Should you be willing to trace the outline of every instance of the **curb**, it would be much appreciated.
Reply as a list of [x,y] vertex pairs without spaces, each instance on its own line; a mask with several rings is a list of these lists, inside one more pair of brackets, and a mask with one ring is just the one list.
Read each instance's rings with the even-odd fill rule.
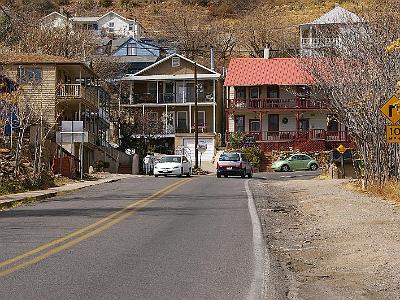
[[[131,177],[123,177],[119,178],[115,178],[107,180],[108,179],[101,179],[98,181],[93,181],[91,185],[89,180],[87,181],[88,185],[81,186],[77,187],[71,187],[71,189],[64,189],[69,185],[53,188],[46,190],[42,190],[34,191],[23,193],[19,196],[19,194],[13,194],[7,195],[0,197],[0,210],[7,209],[19,206],[24,204],[31,203],[47,199],[83,189],[86,188],[102,184],[115,182]],[[25,196],[22,194],[33,194]],[[59,189],[61,190],[54,191],[54,189]],[[13,199],[6,199],[8,198],[15,198]]]

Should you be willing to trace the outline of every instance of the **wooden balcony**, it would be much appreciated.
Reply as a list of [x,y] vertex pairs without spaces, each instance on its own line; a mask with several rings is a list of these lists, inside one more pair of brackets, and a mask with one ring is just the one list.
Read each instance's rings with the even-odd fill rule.
[[[244,137],[244,140],[251,140],[255,142],[278,142],[303,141],[317,141],[340,142],[350,142],[351,140],[349,135],[347,131],[327,131],[323,129],[312,129],[307,131],[273,131],[251,132],[242,132],[242,136]],[[226,136],[229,143],[229,136],[235,133],[229,132]]]
[[60,84],[57,89],[56,96],[58,101],[72,101],[74,100],[83,101],[87,104],[92,106],[97,107],[98,92],[96,87],[86,87],[82,85],[78,84]]
[[229,110],[292,110],[296,109],[301,110],[315,110],[328,109],[327,101],[315,100],[314,99],[295,97],[297,98],[290,98],[286,99],[280,98],[264,98],[242,99],[226,99],[226,108]]

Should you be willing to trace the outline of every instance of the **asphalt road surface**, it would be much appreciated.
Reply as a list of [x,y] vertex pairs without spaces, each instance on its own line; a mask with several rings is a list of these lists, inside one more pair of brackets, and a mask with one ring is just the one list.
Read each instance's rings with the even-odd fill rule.
[[[249,211],[244,179],[238,178],[217,178],[213,176],[186,178],[163,178],[145,177],[129,179],[93,187],[42,202],[0,213],[0,299],[247,299],[256,296],[251,290],[257,268],[253,244],[253,226]],[[286,173],[273,176],[288,175],[294,174]]]

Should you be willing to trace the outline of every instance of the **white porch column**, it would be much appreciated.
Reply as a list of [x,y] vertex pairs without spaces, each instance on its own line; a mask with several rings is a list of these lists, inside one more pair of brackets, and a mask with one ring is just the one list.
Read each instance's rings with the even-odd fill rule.
[[157,103],[158,105],[159,101],[159,83],[160,82],[156,81],[157,86],[156,89],[157,97],[156,95]]
[[133,98],[133,86],[132,81],[130,81],[129,90],[129,103],[132,104]]
[[213,80],[213,132],[215,135],[216,131],[216,82],[217,81]]
[[189,133],[192,133],[191,126],[192,120],[191,122],[192,116],[192,106],[193,105],[189,104]]
[[168,106],[166,103],[165,108],[165,134],[168,134]]

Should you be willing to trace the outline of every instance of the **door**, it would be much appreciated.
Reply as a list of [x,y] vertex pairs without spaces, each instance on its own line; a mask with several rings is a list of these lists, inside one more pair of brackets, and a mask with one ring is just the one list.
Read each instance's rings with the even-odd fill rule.
[[187,112],[185,111],[178,111],[177,114],[177,121],[176,132],[180,133],[184,133],[188,132],[188,125]]
[[309,125],[309,119],[300,119],[299,122],[299,134],[300,138],[307,139],[308,139]]
[[303,163],[302,159],[302,155],[294,155],[290,157],[289,165],[291,170],[297,170],[302,169],[302,165]]
[[185,85],[183,82],[177,82],[176,85],[176,101],[177,103],[181,103],[186,102],[185,100],[187,96],[186,94],[186,90]]
[[268,117],[268,139],[271,140],[275,140],[279,139],[279,114],[269,114]]
[[[199,136],[199,143],[206,144],[207,148],[205,152],[201,155],[201,160],[204,161],[212,161],[212,160],[214,156],[214,139],[210,138],[200,138]],[[193,138],[185,138],[183,142],[184,146],[190,149],[191,157],[193,163],[194,163],[195,155],[195,149],[194,145],[195,143]],[[200,151],[199,153],[199,162],[200,160]]]
[[164,103],[173,103],[175,102],[174,87],[174,83],[172,82],[167,82],[165,83],[163,99]]
[[240,133],[245,131],[245,116],[235,116],[234,119],[234,132]]

